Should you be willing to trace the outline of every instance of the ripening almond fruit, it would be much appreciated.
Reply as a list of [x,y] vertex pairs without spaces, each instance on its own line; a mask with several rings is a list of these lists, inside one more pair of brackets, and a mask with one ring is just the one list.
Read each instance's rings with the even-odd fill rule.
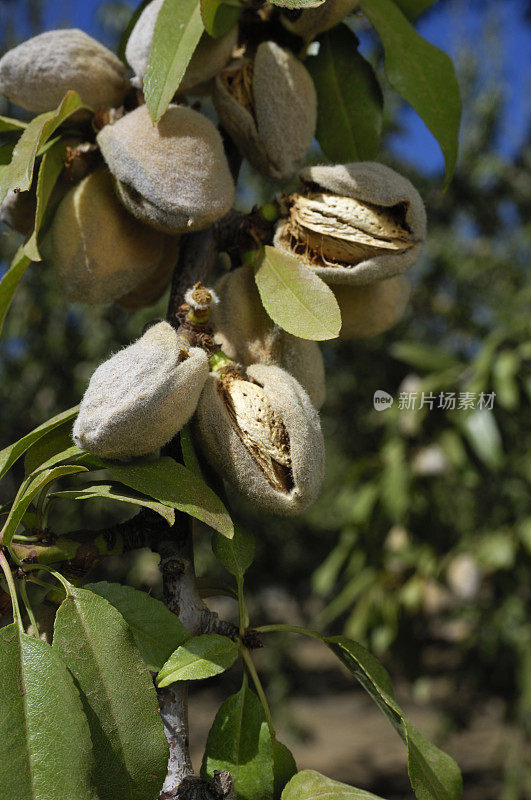
[[254,363],[244,372],[229,366],[209,375],[199,401],[195,417],[195,425],[199,444],[206,459],[220,475],[234,485],[243,496],[257,507],[273,514],[288,515],[298,514],[316,500],[324,477],[325,463],[324,442],[317,413],[305,391],[295,379],[279,367]]
[[29,39],[6,53],[0,60],[0,93],[17,105],[36,113],[50,111],[56,108],[68,90],[75,90],[84,102],[94,109],[101,107],[117,107],[122,104],[129,87],[123,64],[112,52],[79,29],[66,29],[46,32]]
[[91,379],[81,403],[80,410],[73,429],[73,440],[78,447],[101,457],[123,459],[149,454],[166,444],[188,421],[194,412],[209,371],[207,354],[201,349],[189,347],[169,323],[162,321],[152,326],[135,342],[117,353],[98,367]]
[[[216,39],[212,38],[205,32],[202,36],[196,49],[187,67],[186,71],[176,94],[202,94],[208,82],[224,68],[231,58],[233,50],[237,42],[238,29],[235,25],[228,33]],[[134,83],[142,88],[148,62],[156,21],[164,0],[153,0],[144,9],[138,19],[128,39],[125,54],[127,61],[135,73]]]
[[307,42],[313,40],[319,33],[327,31],[338,24],[358,7],[360,0],[328,0],[315,8],[299,9],[284,9],[281,13],[281,22],[288,30],[302,38]]
[[314,84],[304,65],[289,50],[281,48],[276,42],[269,41],[259,44],[255,57],[230,66],[216,77],[213,98],[217,113],[223,126],[237,145],[241,153],[257,171],[276,180],[283,181],[293,177],[302,164],[311,146],[316,126],[317,102]]
[[384,332],[394,326],[402,318],[410,293],[410,286],[403,274],[394,277],[375,282],[365,286],[335,285],[331,286],[341,311],[342,325],[339,338],[347,340],[372,337]]
[[234,198],[234,185],[219,133],[213,123],[200,113],[185,106],[171,105],[157,124],[152,122],[146,105],[142,105],[112,124],[106,125],[98,134],[97,141],[115,181],[115,188],[122,203],[134,216],[155,229],[172,234],[202,230],[221,218],[232,206]]
[[153,305],[162,297],[169,285],[179,256],[179,236],[165,236],[162,254],[158,266],[140,283],[126,294],[118,298],[115,302],[122,308],[131,312]]
[[163,255],[165,240],[164,235],[138,223],[123,207],[116,198],[111,177],[104,166],[89,175],[67,193],[58,207],[52,225],[52,256],[55,272],[61,288],[68,299],[75,302],[92,303],[106,303],[122,296],[133,289],[156,269]]
[[228,357],[246,367],[256,363],[278,366],[290,373],[303,387],[318,410],[325,400],[325,379],[323,358],[317,342],[301,339],[290,334],[275,325],[264,309],[256,286],[252,266],[239,268],[224,275],[215,287],[218,300],[211,312],[211,321],[215,340]]
[[308,167],[301,172],[302,190],[286,198],[286,217],[279,222],[276,229],[274,243],[276,247],[295,256],[329,284],[352,285],[363,285],[394,276],[407,270],[419,258],[426,236],[426,214],[421,197],[410,181],[385,165],[373,162],[359,162],[344,165]]

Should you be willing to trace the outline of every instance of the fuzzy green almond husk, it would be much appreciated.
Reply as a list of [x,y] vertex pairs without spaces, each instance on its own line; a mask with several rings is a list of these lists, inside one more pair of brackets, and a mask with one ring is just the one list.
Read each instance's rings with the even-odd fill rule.
[[315,38],[319,33],[327,31],[338,24],[358,7],[360,0],[327,0],[319,7],[304,9],[297,12],[282,12],[281,17],[283,25],[293,33],[299,36],[308,42]]
[[402,275],[378,281],[366,286],[334,285],[332,288],[341,311],[342,325],[339,338],[347,340],[372,337],[384,332],[394,326],[402,317],[406,307],[410,293],[410,286],[407,279]]
[[138,222],[125,210],[116,197],[111,177],[104,166],[89,175],[67,193],[59,205],[51,228],[52,256],[56,277],[66,297],[73,302],[94,303],[110,302],[132,290],[156,269],[163,256],[166,236]]
[[140,339],[117,353],[97,368],[92,377],[81,403],[80,410],[73,429],[73,439],[77,446],[100,457],[123,459],[149,454],[166,444],[187,423],[194,412],[209,371],[207,355],[201,348],[190,348],[168,322],[159,322],[148,329]]
[[232,206],[234,198],[234,185],[219,133],[213,123],[200,113],[184,106],[171,105],[157,124],[152,122],[146,105],[142,105],[112,124],[106,125],[97,136],[97,141],[106,162],[115,180],[116,191],[123,205],[141,221],[160,231],[172,234],[202,230],[221,218]]
[[[300,192],[287,198],[288,211],[276,228],[274,240],[275,247],[296,257],[329,284],[350,285],[365,285],[403,273],[417,261],[424,246],[427,225],[424,204],[418,192],[410,181],[389,167],[376,162],[358,162],[331,166],[310,166],[301,171],[300,177],[303,187]],[[350,256],[343,254],[354,245],[362,254],[350,260]]]
[[[311,145],[315,131],[317,112],[317,102],[314,84],[304,65],[288,50],[282,48],[274,42],[269,41],[259,44],[253,63],[246,61],[230,66],[216,78],[213,99],[220,121],[238,147],[242,154],[257,171],[276,180],[284,181],[293,177],[302,164]],[[241,74],[245,77],[242,89]]]
[[[307,394],[298,382],[283,369],[271,365],[255,364],[248,367],[243,377],[263,388],[265,402],[249,407],[249,430],[257,432],[261,439],[260,425],[273,416],[283,427],[290,464],[289,479],[284,490],[274,486],[251,451],[243,443],[229,412],[222,390],[225,375],[211,372],[206,382],[194,418],[197,440],[205,458],[220,475],[232,484],[252,504],[272,514],[294,515],[303,511],[315,501],[319,493],[325,470],[325,448],[318,415]],[[263,439],[267,438],[266,430]]]
[[275,325],[264,309],[256,285],[252,267],[241,267],[224,275],[215,286],[218,301],[212,310],[211,319],[215,339],[228,357],[246,367],[254,363],[280,366],[289,373],[304,387],[316,409],[322,408],[325,398],[325,376],[323,358],[317,342],[301,339],[290,334]]
[[179,254],[180,236],[166,236],[164,238],[163,251],[157,267],[140,283],[127,293],[116,300],[116,304],[128,311],[133,312],[154,305],[162,296],[168,287],[178,260]]
[[75,90],[80,95],[83,102],[95,109],[99,107],[117,107],[122,104],[129,87],[123,64],[112,52],[79,29],[64,29],[42,33],[24,42],[6,53],[0,60],[0,93],[17,105],[36,113],[51,111],[57,107],[68,90]]
[[[212,78],[220,72],[230,60],[238,38],[238,26],[236,25],[223,36],[215,39],[204,33],[187,67],[186,71],[177,91],[178,94],[203,94]],[[142,88],[148,62],[156,21],[164,0],[153,0],[144,9],[138,19],[132,31],[127,43],[125,54],[127,61],[135,73],[134,83]]]

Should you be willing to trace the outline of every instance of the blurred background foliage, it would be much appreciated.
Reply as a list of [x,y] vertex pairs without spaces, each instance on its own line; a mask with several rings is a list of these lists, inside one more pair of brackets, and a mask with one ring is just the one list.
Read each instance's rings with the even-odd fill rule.
[[[497,54],[501,46],[495,19],[505,4],[496,1],[484,18],[473,49],[464,38],[457,61],[465,111],[459,167],[445,195],[436,180],[400,160],[392,146],[402,120],[391,98],[381,159],[409,176],[426,200],[430,229],[427,251],[410,274],[413,290],[407,313],[398,326],[378,338],[351,343],[325,343],[328,398],[321,415],[328,450],[327,477],[320,501],[301,518],[286,521],[259,516],[230,495],[236,518],[257,534],[257,558],[247,580],[253,619],[309,624],[363,641],[396,672],[411,680],[418,699],[434,697],[441,673],[449,684],[443,703],[451,726],[466,725],[476,705],[493,696],[502,700],[507,717],[531,734],[531,621],[529,616],[531,533],[531,423],[531,286],[528,275],[531,232],[531,148],[524,142],[511,160],[502,157],[497,145],[504,101],[503,78],[490,61],[485,71],[485,53]],[[49,262],[30,268],[9,315],[0,348],[0,439],[3,447],[54,414],[77,403],[96,364],[138,335],[147,320],[164,315],[165,303],[133,315],[114,307],[69,306],[58,292]],[[496,392],[492,410],[398,409],[399,393]],[[131,512],[95,503],[57,504],[52,524],[61,531],[84,527],[100,527]],[[158,575],[153,558],[142,556],[110,563],[99,572],[159,592]],[[130,6],[114,1],[99,5],[99,36],[112,46],[127,23]],[[289,656],[277,654],[269,659],[269,689],[277,701],[294,691],[298,679],[289,667]],[[240,205],[268,199],[276,189],[245,170]],[[197,556],[199,573],[226,580],[210,551],[207,536],[199,535]],[[524,768],[507,773],[503,800],[525,796]],[[42,5],[36,0],[27,3],[27,36],[42,29]],[[4,232],[0,239],[0,256],[6,264],[19,245],[18,235]],[[380,388],[396,399],[386,411],[373,410],[373,393]],[[17,473],[2,485],[2,503],[12,496]],[[3,49],[17,41],[15,28],[1,31]],[[374,50],[371,58],[381,72],[380,54]]]

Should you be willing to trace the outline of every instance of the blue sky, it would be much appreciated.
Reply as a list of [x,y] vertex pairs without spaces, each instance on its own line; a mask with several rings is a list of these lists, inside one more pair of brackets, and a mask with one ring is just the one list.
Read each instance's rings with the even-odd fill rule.
[[[455,58],[464,46],[471,53],[477,55],[485,82],[492,78],[502,85],[505,102],[498,145],[499,151],[505,158],[512,158],[529,131],[531,100],[531,25],[525,18],[526,0],[440,0],[418,21],[417,28],[423,36]],[[443,159],[437,144],[422,122],[413,111],[404,105],[402,112],[403,134],[393,137],[392,148],[401,156],[423,171],[432,175],[443,174]],[[103,35],[99,19],[99,12],[104,0],[43,0],[43,27],[47,30],[68,25],[79,27],[97,38]],[[29,5],[28,0],[0,0],[0,28],[10,20],[15,22],[18,35],[23,37],[29,34],[23,28]],[[485,52],[483,33],[490,25],[499,33],[501,45],[499,53]],[[132,10],[136,3],[130,2]]]

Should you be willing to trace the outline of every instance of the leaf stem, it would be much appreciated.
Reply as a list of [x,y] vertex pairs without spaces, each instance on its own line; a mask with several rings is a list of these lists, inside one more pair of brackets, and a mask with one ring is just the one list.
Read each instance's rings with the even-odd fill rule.
[[33,634],[34,638],[39,638],[39,630],[38,626],[28,595],[25,583],[24,581],[19,581],[19,590],[30,622],[33,629]]
[[248,624],[248,616],[244,598],[243,585],[243,577],[237,577],[237,595],[238,605],[239,627],[239,635],[242,637]]
[[12,573],[4,553],[0,550],[0,566],[4,573],[9,590],[10,593],[14,620],[22,631],[22,626],[20,610],[17,593]]
[[252,679],[258,696],[262,705],[269,730],[272,739],[276,739],[276,735],[273,721],[269,705],[261,682],[255,666],[248,649],[243,644],[241,647],[241,653],[248,671]]
[[256,627],[253,629],[259,633],[282,632],[290,632],[311,637],[322,641],[325,637],[319,632],[299,626],[295,626],[286,624],[273,624]]
[[58,587],[52,584],[42,580],[30,574],[26,579],[35,584],[54,592],[58,591]]
[[52,575],[62,586],[65,591],[67,596],[71,594],[71,591],[73,587],[71,583],[59,572],[51,568],[47,565],[41,564],[36,565],[27,565],[26,569],[27,568],[31,568],[33,567],[44,570]]

